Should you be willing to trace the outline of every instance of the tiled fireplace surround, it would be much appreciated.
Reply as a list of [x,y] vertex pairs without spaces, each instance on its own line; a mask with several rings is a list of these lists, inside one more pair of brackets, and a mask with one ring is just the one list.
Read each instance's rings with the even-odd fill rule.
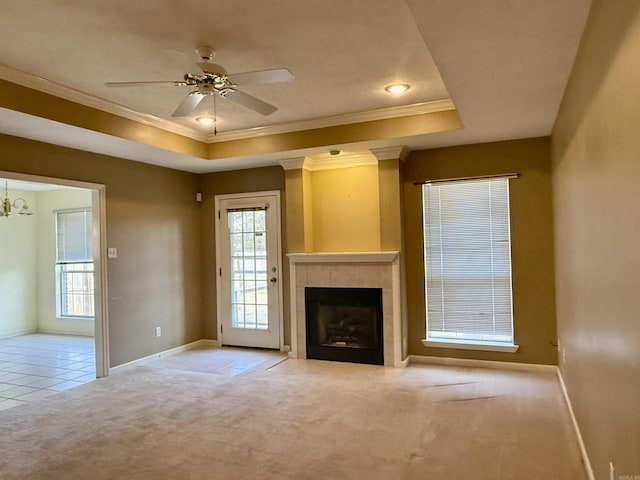
[[407,361],[403,357],[403,337],[401,299],[400,267],[398,252],[366,252],[362,253],[312,253],[288,254],[290,265],[291,311],[291,349],[290,356],[294,358],[307,358],[306,345],[305,287],[379,288],[383,288],[383,322],[384,366],[405,367]]

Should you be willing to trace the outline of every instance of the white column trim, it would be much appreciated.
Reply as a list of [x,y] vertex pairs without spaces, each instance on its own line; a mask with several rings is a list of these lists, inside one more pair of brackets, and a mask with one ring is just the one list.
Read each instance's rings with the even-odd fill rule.
[[305,162],[305,157],[296,157],[298,158],[283,159],[278,162],[284,170],[288,170],[303,169]]
[[376,157],[378,161],[393,160],[399,160],[404,161],[410,152],[407,147],[403,146],[392,146],[394,147],[376,148],[370,150],[372,154]]

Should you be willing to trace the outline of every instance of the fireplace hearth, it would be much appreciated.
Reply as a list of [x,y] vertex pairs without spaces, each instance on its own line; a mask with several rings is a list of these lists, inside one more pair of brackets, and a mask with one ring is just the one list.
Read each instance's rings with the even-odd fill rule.
[[384,361],[383,339],[382,288],[349,288],[305,287],[306,336],[307,358],[383,365]]

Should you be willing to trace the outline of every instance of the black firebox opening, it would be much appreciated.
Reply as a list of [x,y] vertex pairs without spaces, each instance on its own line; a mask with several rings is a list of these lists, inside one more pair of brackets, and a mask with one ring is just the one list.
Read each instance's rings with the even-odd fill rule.
[[307,358],[384,365],[383,340],[382,288],[329,288],[305,287]]

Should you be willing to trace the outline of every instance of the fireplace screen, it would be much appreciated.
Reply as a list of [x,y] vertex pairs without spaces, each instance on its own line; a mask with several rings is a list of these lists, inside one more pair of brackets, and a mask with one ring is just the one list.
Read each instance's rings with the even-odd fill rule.
[[307,342],[307,358],[344,361],[362,363],[383,364],[382,321],[382,289],[370,288],[324,288],[306,287],[305,292]]
[[325,305],[320,304],[318,308],[317,328],[318,332],[318,340],[321,345],[355,348],[374,348],[377,342],[376,322],[377,314],[375,306],[347,306]]

